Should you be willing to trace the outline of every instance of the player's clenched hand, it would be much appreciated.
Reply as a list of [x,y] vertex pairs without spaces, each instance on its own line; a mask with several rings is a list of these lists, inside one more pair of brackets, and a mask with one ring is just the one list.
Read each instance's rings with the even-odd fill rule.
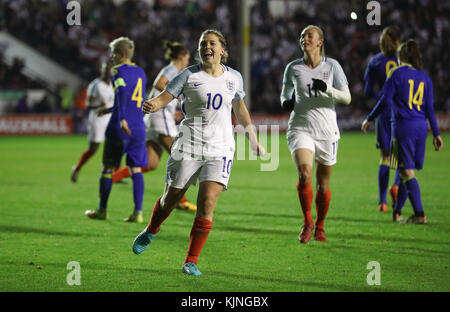
[[159,108],[155,101],[149,100],[148,100],[144,102],[143,107],[143,112],[146,114],[153,113],[159,110]]
[[265,154],[265,150],[263,146],[258,142],[255,144],[257,145],[251,144],[251,148],[253,152],[256,156],[264,156]]
[[437,136],[433,138],[433,144],[435,148],[436,151],[440,151],[438,150],[442,149],[443,145],[443,141],[441,137],[439,136]]
[[371,122],[367,120],[364,120],[361,126],[361,129],[364,133],[365,135],[367,132],[367,130],[371,124]]
[[131,135],[132,133],[128,126],[128,124],[126,120],[124,119],[122,119],[120,123],[121,127],[121,128],[127,135]]
[[326,92],[327,88],[327,84],[322,80],[318,79],[313,79],[312,78],[313,82],[311,89],[316,90],[323,91],[321,92]]

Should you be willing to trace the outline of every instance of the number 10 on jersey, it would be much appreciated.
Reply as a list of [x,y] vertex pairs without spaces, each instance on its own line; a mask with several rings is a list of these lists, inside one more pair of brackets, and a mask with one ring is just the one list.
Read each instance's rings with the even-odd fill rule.
[[210,109],[212,106],[212,109],[217,110],[221,107],[223,99],[220,93],[216,93],[213,97],[211,93],[207,93],[207,98],[208,96],[206,107],[206,109]]

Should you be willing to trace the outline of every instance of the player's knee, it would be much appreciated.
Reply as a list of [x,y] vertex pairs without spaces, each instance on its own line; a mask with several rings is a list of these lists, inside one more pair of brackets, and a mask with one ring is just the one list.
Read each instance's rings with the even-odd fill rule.
[[299,177],[302,182],[310,182],[312,179],[312,170],[311,166],[307,165],[299,165],[297,169],[299,174]]

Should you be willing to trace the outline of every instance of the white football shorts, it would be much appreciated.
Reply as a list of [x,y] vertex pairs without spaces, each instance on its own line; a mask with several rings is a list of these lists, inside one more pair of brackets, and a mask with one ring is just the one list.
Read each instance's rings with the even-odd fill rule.
[[178,127],[175,122],[174,115],[170,113],[163,109],[155,113],[149,114],[144,116],[144,121],[146,125],[146,141],[153,141],[158,143],[158,138],[159,134],[167,136],[175,137],[178,133]]
[[89,115],[87,128],[88,132],[88,141],[90,142],[101,143],[105,140],[105,132],[109,121],[112,114],[108,114],[101,117],[98,117],[92,114],[96,112],[90,112],[90,115]]
[[225,157],[205,160],[200,157],[184,157],[179,160],[169,157],[167,165],[165,181],[169,186],[180,189],[186,189],[192,185],[196,185],[198,179],[200,182],[209,181],[213,181],[222,184],[225,190],[227,190],[230,174],[234,157],[234,153]]
[[315,160],[324,165],[331,166],[337,163],[337,158],[338,140],[316,140],[306,133],[296,130],[288,130],[287,134],[288,146],[291,154],[295,152],[295,150],[302,148],[311,150],[315,156]]

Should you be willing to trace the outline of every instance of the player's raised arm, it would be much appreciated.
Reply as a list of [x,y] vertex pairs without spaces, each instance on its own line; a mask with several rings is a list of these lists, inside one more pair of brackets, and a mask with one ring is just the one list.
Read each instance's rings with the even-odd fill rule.
[[175,98],[172,94],[165,90],[161,94],[154,98],[148,100],[144,102],[143,108],[143,112],[146,114],[155,112],[167,105],[170,102]]

